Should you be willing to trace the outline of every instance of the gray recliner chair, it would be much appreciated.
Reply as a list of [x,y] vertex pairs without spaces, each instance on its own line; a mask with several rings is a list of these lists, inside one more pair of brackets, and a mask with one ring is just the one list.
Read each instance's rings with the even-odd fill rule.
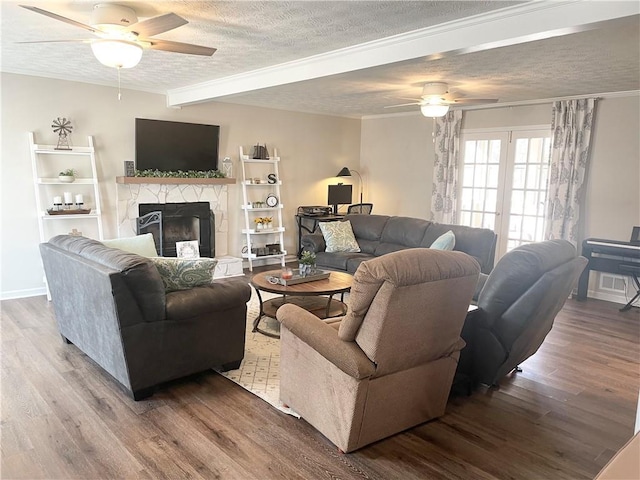
[[586,258],[577,256],[575,247],[566,240],[551,240],[520,246],[504,255],[489,275],[481,275],[476,295],[478,310],[467,317],[461,336],[468,345],[462,351],[457,372],[458,376],[468,376],[473,384],[497,385],[499,380],[536,352],[551,329],[555,318],[570,294],[587,262]]

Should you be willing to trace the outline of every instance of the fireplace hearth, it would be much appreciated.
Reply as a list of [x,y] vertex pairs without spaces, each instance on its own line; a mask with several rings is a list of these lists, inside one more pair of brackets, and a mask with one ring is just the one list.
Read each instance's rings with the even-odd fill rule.
[[[209,202],[185,202],[183,203],[139,203],[138,208],[139,217],[155,211],[162,212],[162,240],[164,256],[177,256],[176,247],[176,242],[198,240],[201,257],[215,257],[215,223],[214,215],[210,208]],[[152,226],[147,230],[139,233],[153,233],[157,245],[159,242],[157,237],[160,233],[158,228]]]

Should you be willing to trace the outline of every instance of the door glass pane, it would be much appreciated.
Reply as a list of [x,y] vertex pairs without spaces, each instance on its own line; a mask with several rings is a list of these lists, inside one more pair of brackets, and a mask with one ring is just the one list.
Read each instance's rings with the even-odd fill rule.
[[483,226],[482,224],[483,228],[487,228],[493,230],[495,229],[495,214],[488,213],[484,215]]
[[474,180],[474,186],[482,186],[486,185],[486,165],[482,165],[480,164],[476,166]]
[[492,140],[490,143],[490,154],[488,158],[488,163],[496,164],[500,164],[501,146],[501,140]]
[[529,191],[525,193],[524,202],[524,213],[528,215],[537,215],[538,209],[538,191]]
[[463,188],[462,191],[461,205],[461,209],[466,210],[471,210],[472,202],[472,189],[468,188]]
[[517,139],[516,144],[515,163],[520,164],[527,163],[527,139]]
[[476,142],[474,141],[467,141],[465,144],[465,148],[464,163],[473,163],[475,159],[476,146]]
[[525,183],[526,165],[516,165],[514,168],[514,172],[512,188],[524,189]]
[[463,180],[463,186],[465,187],[469,187],[473,186],[474,172],[474,165],[465,165],[464,169]]
[[488,165],[487,170],[487,187],[494,188],[498,188],[499,176],[499,165]]
[[529,189],[534,189],[538,188],[539,184],[539,175],[540,169],[538,164],[530,164],[527,168],[526,187]]
[[513,190],[511,198],[511,214],[524,214],[524,192],[521,190]]

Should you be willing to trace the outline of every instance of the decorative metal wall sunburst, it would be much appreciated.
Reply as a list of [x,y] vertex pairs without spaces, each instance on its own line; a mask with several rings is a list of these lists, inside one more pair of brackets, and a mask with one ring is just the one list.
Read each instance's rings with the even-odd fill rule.
[[53,129],[54,133],[58,133],[59,137],[57,146],[54,148],[57,150],[71,150],[69,145],[68,136],[73,128],[70,121],[63,117],[63,118],[58,117],[51,126]]

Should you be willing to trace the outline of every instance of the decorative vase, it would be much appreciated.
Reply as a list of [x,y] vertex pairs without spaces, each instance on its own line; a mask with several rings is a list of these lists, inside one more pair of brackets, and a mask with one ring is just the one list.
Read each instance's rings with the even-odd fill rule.
[[58,178],[60,182],[67,183],[71,183],[75,181],[75,176],[73,176],[59,175]]
[[256,230],[263,230],[263,224],[261,223],[257,223],[256,226]]

